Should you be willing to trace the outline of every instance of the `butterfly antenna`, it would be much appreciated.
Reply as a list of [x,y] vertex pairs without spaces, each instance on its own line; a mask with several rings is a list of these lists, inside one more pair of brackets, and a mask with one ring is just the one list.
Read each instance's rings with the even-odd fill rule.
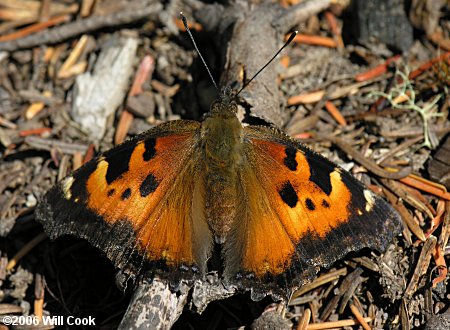
[[295,32],[292,32],[285,44],[281,47],[273,57],[258,71],[251,79],[246,82],[238,92],[236,95],[236,97],[259,75],[282,51],[282,50],[290,44],[298,33],[298,31],[293,31]]
[[189,35],[194,46],[197,52],[207,71],[217,91],[219,91],[218,87],[205,61],[198,48],[194,39],[188,26],[186,17],[184,16],[182,12],[180,12],[181,19],[186,30]]

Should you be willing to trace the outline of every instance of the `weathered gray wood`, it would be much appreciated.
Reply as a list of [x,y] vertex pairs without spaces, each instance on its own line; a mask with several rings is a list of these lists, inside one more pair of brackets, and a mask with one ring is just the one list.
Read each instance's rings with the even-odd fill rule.
[[[257,72],[279,49],[283,43],[285,33],[303,21],[326,8],[329,4],[330,0],[306,1],[287,10],[282,8],[277,4],[273,4],[266,1],[246,1],[236,0],[226,7],[215,4],[205,6],[195,12],[196,19],[208,29],[217,31],[218,37],[218,45],[226,44],[222,51],[223,59],[223,72],[220,83],[225,86],[241,86]],[[265,70],[244,90],[240,96],[248,106],[246,110],[247,115],[261,119],[268,123],[274,124],[279,127],[283,126],[288,115],[280,106],[281,102],[277,82],[277,67],[278,61],[275,61]],[[231,29],[231,36],[228,34]]]
[[118,107],[124,100],[130,79],[133,72],[133,66],[138,44],[138,39],[131,38],[117,38],[115,44],[109,43],[104,46],[97,60],[93,73],[87,72],[76,77],[74,91],[74,97],[71,114],[73,119],[88,133],[90,138],[95,141],[99,141],[103,136],[106,130],[107,118],[114,113]]
[[126,330],[163,329],[170,329],[181,314],[187,301],[189,286],[184,285],[180,285],[180,291],[175,293],[171,291],[166,282],[155,278],[152,282],[141,282],[137,287],[131,301],[118,329]]
[[359,42],[371,45],[374,39],[391,47],[399,50],[405,52],[409,50],[413,43],[413,29],[409,21],[405,12],[405,0],[356,0],[352,2],[351,10],[353,21],[353,32]]

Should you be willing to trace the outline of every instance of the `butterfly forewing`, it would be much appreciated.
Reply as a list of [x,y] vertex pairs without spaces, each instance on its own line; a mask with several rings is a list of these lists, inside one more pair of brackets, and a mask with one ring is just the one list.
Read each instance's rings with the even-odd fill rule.
[[203,270],[211,247],[212,238],[200,205],[204,204],[204,188],[199,148],[200,142],[200,123],[188,121],[176,121],[156,127],[137,137],[109,151],[84,166],[47,193],[38,209],[37,214],[52,237],[56,237],[65,234],[72,234],[86,239],[99,248],[120,268],[133,266],[139,272],[148,267],[152,268],[198,269]]

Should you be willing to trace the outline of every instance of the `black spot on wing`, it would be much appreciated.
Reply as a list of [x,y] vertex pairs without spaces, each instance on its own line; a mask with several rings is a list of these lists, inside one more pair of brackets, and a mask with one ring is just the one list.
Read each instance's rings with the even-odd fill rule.
[[132,189],[128,188],[122,193],[121,198],[123,200],[124,200],[128,199],[131,195],[131,190]]
[[159,184],[154,175],[150,173],[144,180],[141,185],[140,188],[140,193],[142,197],[146,197],[147,196],[151,193],[155,191]]
[[329,208],[330,206],[328,202],[324,199],[322,201],[322,206],[326,208]]
[[286,156],[285,155],[284,162],[285,166],[292,171],[296,171],[297,169],[298,164],[296,158],[297,149],[293,147],[289,146],[285,148],[285,152]]
[[312,211],[315,210],[315,205],[313,201],[309,198],[308,197],[305,201],[306,207],[310,210]]
[[144,161],[148,161],[152,159],[156,154],[156,148],[155,150],[156,143],[156,139],[154,138],[149,138],[151,139],[146,139],[144,142],[145,150],[143,156]]
[[335,170],[336,166],[332,163],[321,156],[309,150],[305,154],[307,160],[310,168],[310,181],[314,182],[322,191],[328,195],[330,195],[332,188],[330,174]]
[[120,177],[129,170],[129,162],[132,154],[134,150],[134,146],[129,144],[125,144],[112,149],[104,153],[104,157],[108,164],[107,172],[105,177],[108,185]]
[[113,196],[115,192],[115,189],[110,189],[109,191],[108,189],[107,196],[109,197]]
[[292,185],[289,181],[288,181],[283,184],[283,185],[281,189],[279,190],[279,194],[282,199],[289,207],[293,208],[297,205],[298,199],[297,193],[295,191]]

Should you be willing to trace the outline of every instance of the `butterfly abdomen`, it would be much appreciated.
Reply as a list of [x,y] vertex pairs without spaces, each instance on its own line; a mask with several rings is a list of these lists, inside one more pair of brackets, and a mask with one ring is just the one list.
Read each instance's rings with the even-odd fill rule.
[[206,171],[205,176],[205,183],[208,193],[205,197],[205,215],[217,243],[223,243],[228,232],[236,216],[236,208],[238,201],[238,169],[242,161],[242,125],[234,114],[228,113],[228,109],[214,113],[202,123],[202,134],[204,138],[204,159]]

